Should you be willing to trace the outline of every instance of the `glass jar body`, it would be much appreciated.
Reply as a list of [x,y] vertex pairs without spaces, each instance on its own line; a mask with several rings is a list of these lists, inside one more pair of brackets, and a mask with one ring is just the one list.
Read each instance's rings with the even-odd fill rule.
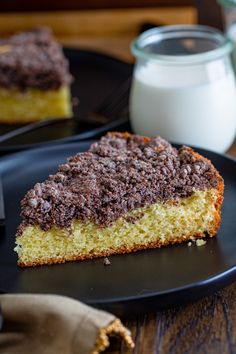
[[201,147],[218,152],[225,152],[230,146],[235,138],[236,126],[236,90],[235,79],[229,55],[228,54],[214,60],[204,61],[196,61],[183,65],[166,63],[165,60],[154,60],[156,59],[141,56],[137,58],[133,76],[130,100],[130,115],[132,127],[135,133],[150,136],[160,135],[164,138],[173,142]]

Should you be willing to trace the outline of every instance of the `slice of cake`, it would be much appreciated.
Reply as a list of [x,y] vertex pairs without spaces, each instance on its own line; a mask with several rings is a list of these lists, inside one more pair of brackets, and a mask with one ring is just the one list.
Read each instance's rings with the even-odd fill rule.
[[60,166],[56,174],[50,176],[45,182],[36,184],[33,189],[29,190],[22,201],[22,222],[18,229],[15,249],[18,254],[18,265],[23,266],[34,266],[43,264],[62,263],[66,261],[79,260],[125,253],[203,238],[207,236],[215,236],[220,224],[220,211],[223,198],[224,183],[222,178],[209,160],[185,146],[178,150],[160,137],[150,138],[124,133],[110,133],[92,145],[88,151],[69,158],[67,162]]
[[55,40],[52,35],[50,30],[46,28],[40,28],[27,32],[21,33],[0,41],[0,123],[24,123],[51,118],[66,118],[71,116],[70,90],[71,76],[68,70],[68,63],[62,51],[61,47]]

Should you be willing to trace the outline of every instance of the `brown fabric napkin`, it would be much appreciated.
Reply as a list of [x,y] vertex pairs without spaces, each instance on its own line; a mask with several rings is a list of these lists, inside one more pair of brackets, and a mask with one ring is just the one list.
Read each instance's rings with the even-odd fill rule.
[[115,335],[123,339],[131,349],[134,345],[130,333],[115,316],[106,312],[97,310],[72,299],[65,297],[53,295],[40,295],[28,294],[10,295],[0,295],[0,303],[3,320],[3,324],[0,333],[0,354],[98,354],[105,350],[109,345],[109,336]]

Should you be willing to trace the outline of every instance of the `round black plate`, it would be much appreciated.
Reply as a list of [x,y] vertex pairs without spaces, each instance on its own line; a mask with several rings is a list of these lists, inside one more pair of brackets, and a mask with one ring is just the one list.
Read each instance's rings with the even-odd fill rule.
[[[70,70],[74,78],[71,89],[73,97],[79,98],[79,105],[73,108],[75,117],[83,118],[78,125],[72,120],[64,120],[56,124],[56,126],[46,126],[19,136],[8,140],[0,145],[0,152],[5,153],[30,148],[49,143],[60,142],[76,141],[93,138],[108,130],[114,129],[123,124],[123,119],[117,119],[110,123],[98,127],[86,121],[89,112],[93,112],[101,103],[131,75],[132,71],[132,65],[124,62],[113,57],[91,51],[87,51],[69,48],[65,48],[64,52],[70,63]],[[0,135],[20,126],[0,125]]]
[[217,237],[207,241],[206,245],[200,247],[194,246],[189,247],[185,244],[152,250],[142,251],[132,254],[114,256],[110,257],[112,264],[105,267],[102,259],[79,262],[73,262],[60,265],[44,266],[33,268],[18,268],[16,264],[17,256],[13,251],[16,228],[20,221],[20,200],[28,189],[38,181],[42,181],[50,174],[55,172],[58,164],[63,162],[70,155],[87,150],[91,141],[48,147],[26,151],[2,158],[0,162],[0,172],[2,176],[6,213],[6,231],[2,233],[0,241],[0,290],[8,292],[22,292],[53,293],[71,296],[87,303],[105,308],[117,313],[147,310],[148,308],[168,306],[201,297],[223,286],[236,279],[236,220],[235,216],[236,204],[236,161],[215,153],[201,150],[199,152],[211,159],[225,179],[225,198],[222,213],[222,225]]

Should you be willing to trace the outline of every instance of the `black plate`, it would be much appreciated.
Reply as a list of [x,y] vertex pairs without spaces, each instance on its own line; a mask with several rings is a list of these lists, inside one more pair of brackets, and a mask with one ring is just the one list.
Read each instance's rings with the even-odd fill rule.
[[42,181],[51,173],[55,172],[58,164],[63,162],[70,155],[86,150],[91,142],[82,142],[74,144],[62,145],[31,150],[5,157],[0,160],[0,171],[2,176],[7,218],[5,234],[2,234],[0,244],[0,290],[8,292],[26,292],[53,293],[71,296],[90,304],[99,306],[120,314],[124,311],[141,311],[150,308],[168,306],[195,299],[203,296],[223,286],[236,279],[236,220],[235,216],[236,204],[236,161],[209,151],[198,150],[212,160],[225,179],[225,200],[223,206],[222,225],[217,237],[207,241],[206,245],[200,247],[194,246],[189,247],[185,244],[159,249],[138,252],[134,254],[122,255],[110,257],[112,265],[107,267],[103,266],[103,258],[89,261],[67,263],[62,265],[43,266],[36,268],[29,268],[21,269],[16,266],[17,257],[13,250],[16,227],[20,221],[19,214],[19,203],[25,192],[38,181]]
[[[118,119],[109,124],[105,124],[98,127],[85,122],[89,112],[93,112],[106,98],[114,90],[120,86],[132,73],[132,65],[112,57],[91,51],[86,51],[77,49],[67,48],[64,51],[70,63],[70,70],[74,78],[74,81],[71,88],[72,96],[79,98],[80,104],[74,108],[74,116],[84,118],[79,125],[75,124],[73,120],[67,120],[57,124],[56,129],[52,126],[47,126],[14,138],[0,144],[0,152],[5,153],[35,147],[48,143],[75,141],[87,139],[97,136],[107,130],[116,129],[118,126],[123,124],[124,119]],[[0,125],[0,135],[20,126]]]

